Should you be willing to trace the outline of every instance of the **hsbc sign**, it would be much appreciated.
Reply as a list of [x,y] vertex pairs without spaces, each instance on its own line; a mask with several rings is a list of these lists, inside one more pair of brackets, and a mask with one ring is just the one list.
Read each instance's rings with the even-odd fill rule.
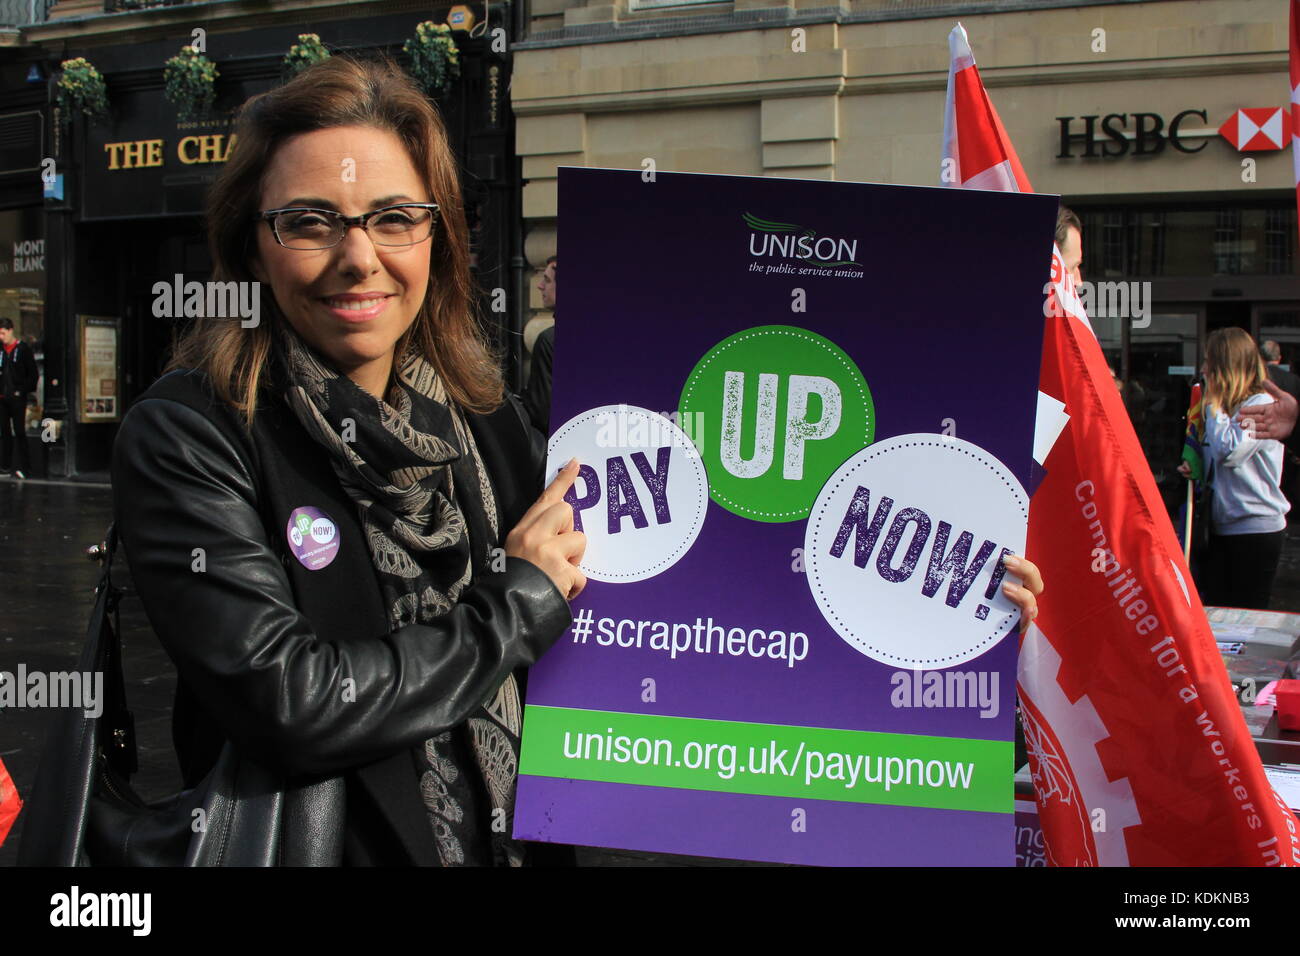
[[1280,150],[1284,148],[1291,138],[1289,111],[1281,107],[1266,108],[1240,108],[1220,126],[1218,132],[1237,149],[1242,152]]
[[1207,139],[1220,135],[1235,149],[1244,152],[1284,149],[1290,138],[1290,124],[1287,110],[1281,107],[1239,108],[1217,128],[1210,126],[1206,111],[1189,109],[1175,115],[1167,121],[1159,114],[1142,112],[1055,118],[1059,124],[1060,148],[1056,158],[1116,158],[1124,156],[1153,156],[1162,153],[1167,147],[1182,153],[1197,153],[1205,148]]

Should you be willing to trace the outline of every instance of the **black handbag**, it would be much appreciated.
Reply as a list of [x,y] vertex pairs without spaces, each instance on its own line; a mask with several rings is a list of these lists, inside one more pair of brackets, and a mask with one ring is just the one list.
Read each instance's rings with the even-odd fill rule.
[[226,741],[214,767],[198,785],[159,803],[146,803],[128,785],[138,765],[133,719],[126,702],[117,607],[124,591],[112,583],[111,570],[117,543],[116,529],[110,526],[102,552],[103,568],[78,671],[104,674],[103,708],[97,718],[72,707],[59,712],[42,756],[24,825],[18,865],[71,866],[226,866],[326,865],[341,863],[344,781],[338,777],[289,784]]

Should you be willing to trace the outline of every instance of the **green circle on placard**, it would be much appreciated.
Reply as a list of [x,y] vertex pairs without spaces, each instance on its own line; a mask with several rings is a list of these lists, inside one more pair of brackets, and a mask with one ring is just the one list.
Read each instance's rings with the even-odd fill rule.
[[[853,360],[833,342],[808,330],[792,326],[772,325],[748,329],[724,339],[703,356],[686,381],[680,401],[679,418],[698,448],[706,468],[711,498],[725,509],[744,518],[775,523],[806,519],[825,481],[844,461],[873,441],[875,426],[874,406],[868,385]],[[829,412],[838,396],[839,420],[833,429],[828,425]],[[792,391],[802,398],[792,417],[790,407]],[[757,448],[760,429],[765,438],[761,452]]]

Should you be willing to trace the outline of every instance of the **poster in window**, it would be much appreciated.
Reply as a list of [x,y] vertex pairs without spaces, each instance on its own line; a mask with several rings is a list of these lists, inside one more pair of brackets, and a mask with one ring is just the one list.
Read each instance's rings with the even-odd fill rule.
[[78,317],[80,365],[80,395],[78,420],[82,422],[115,422],[121,419],[118,361],[120,334],[120,318],[82,315]]

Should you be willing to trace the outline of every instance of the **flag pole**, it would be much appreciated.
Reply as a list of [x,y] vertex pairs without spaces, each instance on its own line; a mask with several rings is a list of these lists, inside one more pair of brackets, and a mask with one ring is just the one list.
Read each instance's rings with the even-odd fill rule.
[[1189,478],[1187,481],[1187,500],[1185,524],[1184,545],[1184,553],[1185,561],[1190,565],[1191,536],[1193,519],[1193,507],[1194,497],[1193,492],[1194,484],[1194,480]]

